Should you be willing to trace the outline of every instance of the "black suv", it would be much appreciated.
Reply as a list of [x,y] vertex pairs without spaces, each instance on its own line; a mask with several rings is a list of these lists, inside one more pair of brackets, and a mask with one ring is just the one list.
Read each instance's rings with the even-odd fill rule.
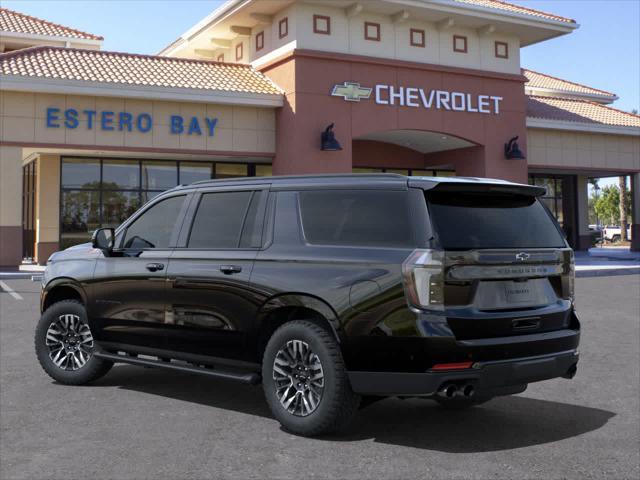
[[35,343],[39,363],[52,378],[64,384],[84,384],[105,375],[115,362],[177,370],[261,385],[274,416],[291,432],[312,436],[344,427],[360,405],[385,396],[421,396],[455,409],[485,402],[495,396],[522,393],[529,383],[559,377],[571,378],[576,372],[580,326],[574,311],[574,258],[558,225],[538,198],[545,189],[489,179],[412,177],[382,174],[253,178],[206,181],[171,189],[152,200],[117,229],[97,229],[92,242],[53,254],[45,271]]

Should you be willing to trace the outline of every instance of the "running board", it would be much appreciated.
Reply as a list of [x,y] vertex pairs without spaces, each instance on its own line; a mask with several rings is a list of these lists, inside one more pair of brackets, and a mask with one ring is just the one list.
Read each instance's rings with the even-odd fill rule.
[[202,367],[173,363],[169,361],[145,359],[130,355],[122,354],[116,354],[104,352],[94,352],[94,356],[100,358],[114,362],[123,363],[147,367],[154,367],[189,373],[194,373],[219,378],[232,380],[247,384],[255,385],[261,382],[260,374],[254,372],[248,373],[241,373],[230,370],[225,370]]

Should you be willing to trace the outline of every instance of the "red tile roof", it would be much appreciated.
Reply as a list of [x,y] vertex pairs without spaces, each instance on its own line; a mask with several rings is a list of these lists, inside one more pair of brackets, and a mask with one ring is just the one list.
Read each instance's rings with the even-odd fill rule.
[[541,88],[571,93],[595,95],[616,98],[616,94],[584,85],[574,82],[562,79],[538,72],[527,69],[522,69],[522,73],[528,80],[525,86],[533,88]]
[[218,62],[113,52],[43,46],[19,50],[0,55],[0,74],[22,76],[94,82],[125,85],[194,89],[280,95],[280,89],[265,76],[248,65],[222,63]]
[[620,110],[591,101],[539,96],[528,96],[527,103],[527,117],[562,121],[629,127],[640,127],[640,115],[638,115]]
[[44,20],[4,8],[0,8],[0,32],[8,32],[37,35],[74,38],[78,39],[103,40],[103,37],[88,33]]
[[498,0],[453,0],[459,3],[463,3],[493,9],[500,10],[512,13],[523,14],[566,23],[576,23],[574,19],[564,17],[542,11],[521,6]]

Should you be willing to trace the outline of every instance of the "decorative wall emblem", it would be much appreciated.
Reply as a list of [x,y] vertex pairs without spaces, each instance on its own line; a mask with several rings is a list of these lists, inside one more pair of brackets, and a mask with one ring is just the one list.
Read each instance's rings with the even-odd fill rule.
[[343,97],[347,101],[356,102],[360,102],[361,99],[369,99],[372,92],[372,88],[361,87],[359,83],[355,82],[345,82],[341,85],[334,85],[331,95],[336,96]]

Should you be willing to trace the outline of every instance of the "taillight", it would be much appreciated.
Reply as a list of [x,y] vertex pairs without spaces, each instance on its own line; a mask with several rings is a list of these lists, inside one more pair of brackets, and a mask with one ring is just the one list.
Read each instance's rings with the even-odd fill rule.
[[402,271],[406,295],[409,303],[415,307],[430,310],[444,310],[444,251],[425,249],[417,249],[412,252],[402,265]]

